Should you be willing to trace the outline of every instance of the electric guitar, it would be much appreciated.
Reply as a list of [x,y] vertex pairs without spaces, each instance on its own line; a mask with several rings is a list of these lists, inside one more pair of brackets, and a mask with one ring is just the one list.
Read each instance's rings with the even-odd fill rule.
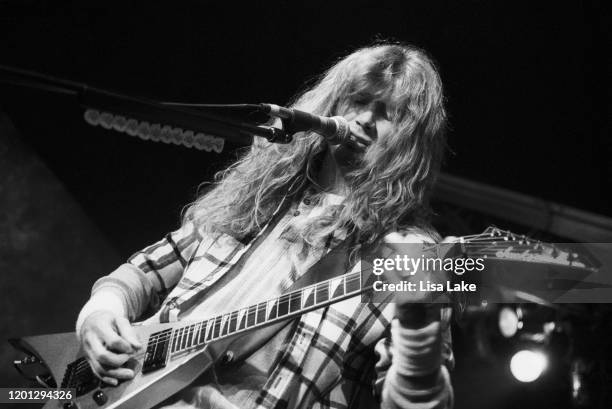
[[[144,351],[130,359],[126,365],[135,369],[135,377],[116,386],[106,385],[95,376],[85,358],[75,333],[65,333],[35,336],[9,340],[12,345],[29,355],[24,362],[40,362],[47,368],[51,379],[49,386],[74,389],[77,393],[69,403],[50,399],[43,408],[78,408],[82,409],[105,408],[144,408],[153,406],[192,383],[198,376],[224,357],[228,350],[240,349],[252,330],[267,331],[272,334],[289,319],[319,308],[356,296],[370,290],[365,282],[361,271],[356,271],[312,284],[272,299],[197,322],[179,322],[149,325],[133,325],[139,339],[146,340]],[[494,260],[520,261],[551,266],[570,267],[590,274],[598,269],[596,263],[586,255],[566,251],[555,246],[526,238],[490,226],[482,234],[460,237],[455,245],[460,254]]]

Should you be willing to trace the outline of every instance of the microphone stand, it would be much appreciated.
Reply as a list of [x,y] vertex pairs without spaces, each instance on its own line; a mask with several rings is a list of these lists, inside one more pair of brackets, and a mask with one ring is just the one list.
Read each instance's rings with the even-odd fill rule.
[[[266,126],[257,126],[241,121],[232,120],[213,114],[194,109],[187,104],[165,103],[143,98],[129,96],[89,86],[85,84],[57,78],[30,71],[0,65],[0,82],[57,93],[74,96],[83,107],[131,117],[158,123],[162,123],[222,137],[237,145],[247,145],[253,143],[253,136],[260,136],[273,143],[289,143],[292,139],[292,134],[282,129]],[[218,108],[249,110],[256,112],[261,112],[260,106],[255,104],[222,105],[202,104],[198,107],[211,109]]]

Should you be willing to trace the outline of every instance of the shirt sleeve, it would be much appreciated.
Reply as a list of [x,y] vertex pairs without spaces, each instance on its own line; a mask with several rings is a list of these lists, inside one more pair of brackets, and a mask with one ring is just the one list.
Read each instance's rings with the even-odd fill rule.
[[192,223],[186,223],[181,228],[168,234],[160,241],[132,255],[127,262],[107,276],[101,278],[95,282],[92,291],[92,296],[102,292],[110,291],[120,296],[124,301],[124,308],[129,319],[134,320],[150,309],[157,309],[170,290],[177,284],[190,260],[195,253],[202,238]]
[[[449,371],[454,365],[450,327],[451,307],[440,308],[440,319],[430,322],[419,328],[403,327],[397,318],[392,321],[390,334],[375,345],[375,352],[378,359],[376,364],[375,393],[382,400],[381,409],[415,408],[420,409],[445,409],[453,407],[454,399]],[[387,243],[435,243],[437,237],[424,231],[414,230],[400,233],[391,233],[384,238]]]
[[443,409],[452,408],[454,403],[453,389],[450,380],[449,370],[453,367],[453,360],[450,331],[450,308],[444,308],[442,312],[440,321],[434,321],[422,328],[414,329],[402,327],[398,320],[393,320],[392,324],[391,335],[380,340],[375,347],[375,351],[378,358],[376,366],[377,377],[375,384],[375,392],[382,401],[381,408],[386,409],[410,408],[425,409]]

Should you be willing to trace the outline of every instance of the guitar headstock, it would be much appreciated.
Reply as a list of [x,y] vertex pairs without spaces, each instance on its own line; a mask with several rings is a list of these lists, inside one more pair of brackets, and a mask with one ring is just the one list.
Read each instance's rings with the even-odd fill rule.
[[573,243],[556,244],[543,242],[524,235],[519,235],[507,230],[501,229],[495,226],[489,226],[482,234],[463,237],[461,242],[473,248],[474,252],[480,254],[485,258],[508,259],[528,262],[547,263],[587,269],[596,271],[602,264],[579,244]]

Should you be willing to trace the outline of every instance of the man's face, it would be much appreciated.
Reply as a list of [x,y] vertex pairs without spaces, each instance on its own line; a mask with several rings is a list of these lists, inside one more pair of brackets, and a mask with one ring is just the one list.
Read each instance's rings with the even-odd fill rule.
[[351,134],[349,140],[339,145],[331,146],[332,154],[336,160],[337,164],[347,170],[354,168],[369,146],[379,140],[383,140],[391,134],[393,130],[393,123],[391,120],[391,102],[386,98],[377,97],[364,93],[353,97],[340,106],[338,110],[338,114],[344,117],[349,123]]

